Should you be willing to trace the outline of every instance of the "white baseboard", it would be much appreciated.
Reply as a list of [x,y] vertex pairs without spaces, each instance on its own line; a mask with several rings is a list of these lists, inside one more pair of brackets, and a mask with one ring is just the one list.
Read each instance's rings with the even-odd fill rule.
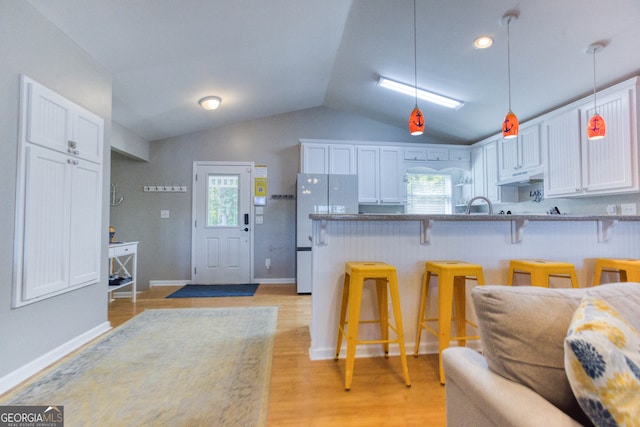
[[275,278],[277,279],[269,278],[255,278],[254,281],[255,283],[264,284],[294,284],[296,283],[295,278]]
[[[149,281],[149,287],[160,286],[183,286],[192,282],[189,280],[153,280]],[[254,281],[255,283],[264,284],[292,284],[296,283],[294,278],[279,278],[275,279],[271,278],[255,278]]]
[[149,281],[149,285],[150,287],[159,286],[183,286],[187,284],[191,283],[191,280],[151,280]]
[[4,393],[37,373],[48,366],[85,344],[106,332],[112,329],[110,322],[107,321],[76,337],[21,367],[6,375],[0,379],[0,394]]

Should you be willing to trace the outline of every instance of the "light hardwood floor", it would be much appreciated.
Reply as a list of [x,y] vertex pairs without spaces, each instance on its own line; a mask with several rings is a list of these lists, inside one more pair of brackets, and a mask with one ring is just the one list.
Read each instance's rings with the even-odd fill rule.
[[109,319],[114,327],[131,318],[145,309],[164,308],[246,306],[274,305],[279,307],[272,371],[268,420],[268,426],[445,426],[445,392],[438,379],[438,360],[436,355],[407,356],[412,388],[405,387],[399,358],[360,358],[356,360],[351,391],[344,392],[344,359],[338,360],[309,361],[308,353],[310,338],[308,327],[310,320],[310,296],[296,294],[295,285],[260,284],[254,297],[197,298],[193,299],[165,299],[176,287],[155,287],[139,293],[136,305],[128,299],[117,299],[109,304]]

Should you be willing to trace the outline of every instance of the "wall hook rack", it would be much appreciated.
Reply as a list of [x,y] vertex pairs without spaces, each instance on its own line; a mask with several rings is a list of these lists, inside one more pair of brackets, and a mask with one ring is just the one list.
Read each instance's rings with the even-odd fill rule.
[[187,192],[187,186],[177,185],[146,185],[143,189],[144,192]]

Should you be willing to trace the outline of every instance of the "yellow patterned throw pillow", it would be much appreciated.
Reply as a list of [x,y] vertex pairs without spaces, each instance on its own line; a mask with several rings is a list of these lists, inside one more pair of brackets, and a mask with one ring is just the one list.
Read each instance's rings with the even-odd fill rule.
[[565,368],[571,388],[580,406],[596,426],[640,426],[640,337],[634,328],[626,321],[610,306],[598,298],[586,296],[574,315],[564,343],[565,353]]

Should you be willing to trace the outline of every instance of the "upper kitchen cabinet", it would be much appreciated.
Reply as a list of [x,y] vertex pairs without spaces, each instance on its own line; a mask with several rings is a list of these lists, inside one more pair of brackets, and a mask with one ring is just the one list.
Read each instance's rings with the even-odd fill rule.
[[353,145],[341,144],[319,143],[301,143],[301,173],[338,174],[356,174],[356,170],[355,149]]
[[544,160],[546,167],[544,178],[545,196],[550,197],[583,196],[633,192],[640,190],[638,181],[637,112],[637,77],[603,91],[598,97],[597,111],[604,117],[607,126],[605,138],[598,140],[587,140],[585,125],[593,112],[593,99],[588,99],[557,115],[552,115],[543,122]]
[[399,147],[376,146],[357,146],[357,162],[359,203],[368,204],[398,204],[403,202],[403,184],[401,168],[402,151]]
[[98,163],[102,162],[102,152],[104,128],[104,121],[99,117],[25,76],[23,78],[27,94],[25,98],[27,124],[25,137],[28,142],[36,144],[83,159]]
[[531,124],[526,124],[520,127],[518,137],[509,139],[501,138],[498,139],[498,166],[499,184],[504,184],[525,181],[536,175],[542,174],[543,168],[541,161],[539,122]]
[[498,141],[501,137],[493,137],[475,144],[470,152],[471,156],[473,196],[482,196],[486,197],[494,203],[517,202],[517,188],[513,187],[502,187],[498,186]]

